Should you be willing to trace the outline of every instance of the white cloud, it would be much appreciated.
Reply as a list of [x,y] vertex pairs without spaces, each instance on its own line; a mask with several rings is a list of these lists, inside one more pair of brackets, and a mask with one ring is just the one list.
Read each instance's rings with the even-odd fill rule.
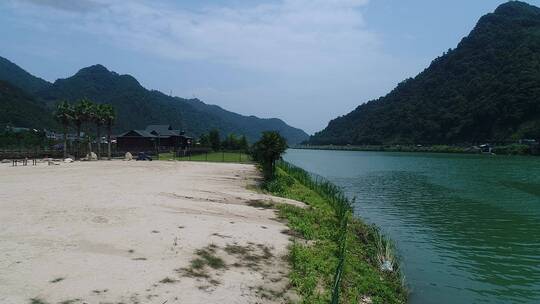
[[104,7],[107,3],[102,3],[92,0],[18,0],[20,1],[38,5],[52,8],[62,10],[80,12],[85,12],[90,11]]
[[[64,14],[64,22],[72,29],[102,35],[117,45],[177,60],[204,60],[256,69],[273,71],[300,72],[333,66],[351,60],[362,60],[364,54],[376,52],[378,41],[376,36],[365,28],[365,24],[360,8],[367,4],[367,0],[288,0],[245,7],[208,7],[195,11],[180,9],[172,5],[157,5],[152,1],[112,1],[84,0],[76,7],[93,5],[104,9],[75,17]],[[67,8],[70,1],[26,0],[31,2],[52,5]],[[58,21],[58,13],[54,18]]]
[[[198,95],[203,100],[219,104],[234,111],[245,109],[259,111],[244,113],[266,116],[265,113],[279,116],[310,131],[314,131],[324,126],[329,119],[344,114],[369,98],[382,94],[388,87],[387,75],[393,71],[398,62],[383,52],[380,39],[367,25],[363,15],[363,8],[368,4],[368,0],[280,0],[251,3],[247,1],[240,6],[214,5],[187,9],[170,2],[143,0],[126,1],[116,0],[85,0],[81,3],[91,3],[100,10],[57,10],[45,15],[41,9],[33,11],[26,6],[26,14],[34,14],[29,22],[57,27],[61,26],[63,31],[89,35],[102,43],[111,44],[116,48],[140,52],[144,54],[182,63],[213,65],[244,73],[243,77],[261,78],[264,82],[248,88],[232,84],[224,89],[210,83],[203,83],[192,88],[180,88],[174,90]],[[308,118],[299,110],[290,111],[291,106],[300,109],[313,108],[314,102],[322,108]],[[25,0],[29,2],[54,2],[45,0]],[[254,98],[261,104],[254,106]]]

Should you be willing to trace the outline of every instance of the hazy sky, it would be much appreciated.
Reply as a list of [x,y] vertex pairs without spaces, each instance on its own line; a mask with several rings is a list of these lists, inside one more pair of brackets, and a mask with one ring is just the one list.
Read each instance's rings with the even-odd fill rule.
[[[503,0],[273,0],[190,0],[179,1],[137,0],[0,0],[0,55],[13,61],[32,73],[49,81],[70,76],[83,67],[99,63],[121,74],[132,74],[146,87],[186,98],[194,97],[242,114],[279,118],[310,133],[323,129],[331,118],[346,114],[360,104],[385,94],[403,79],[414,76],[445,51],[456,46],[462,37],[468,34],[480,16],[494,10]],[[540,6],[540,0],[535,0],[528,3]]]

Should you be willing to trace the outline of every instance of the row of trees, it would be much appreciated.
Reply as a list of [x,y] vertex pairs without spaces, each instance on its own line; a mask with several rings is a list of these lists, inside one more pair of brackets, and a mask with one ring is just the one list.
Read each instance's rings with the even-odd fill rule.
[[236,136],[235,134],[230,134],[222,141],[219,131],[216,129],[212,129],[208,134],[204,134],[200,136],[200,145],[207,147],[211,147],[213,151],[224,150],[236,150],[249,151],[249,145],[247,139],[244,135],[240,136]]
[[[72,126],[76,128],[77,144],[77,157],[80,157],[81,147],[81,140],[80,136],[83,125],[87,125],[89,130],[92,125],[96,127],[97,149],[98,160],[101,155],[101,128],[106,125],[107,133],[107,137],[108,149],[107,153],[108,159],[111,159],[111,137],[112,129],[115,119],[115,112],[113,106],[109,104],[103,104],[95,103],[85,97],[74,104],[64,101],[60,102],[57,107],[55,114],[55,118],[63,127],[64,140],[63,147],[65,159],[67,156],[67,136],[69,127]],[[88,152],[90,155],[92,151],[91,140],[89,134],[91,132],[87,132],[88,146]]]

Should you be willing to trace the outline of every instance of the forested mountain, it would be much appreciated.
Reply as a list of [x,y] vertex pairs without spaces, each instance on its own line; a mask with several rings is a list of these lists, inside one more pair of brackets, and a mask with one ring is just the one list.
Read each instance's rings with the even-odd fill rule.
[[44,89],[50,85],[50,83],[40,78],[34,76],[10,61],[0,56],[0,80],[6,81],[30,93],[34,93]]
[[361,105],[350,113],[332,120],[325,129],[310,138],[310,144],[377,144],[400,143],[466,143],[488,141],[503,141],[521,138],[540,138],[540,9],[522,2],[513,1],[500,5],[494,12],[482,17],[468,37],[464,38],[455,49],[434,60],[428,68],[414,78],[403,81],[388,95]]
[[16,126],[20,127],[21,126],[40,129],[45,128],[53,128],[57,126],[52,116],[42,103],[38,102],[31,96],[23,91],[23,90],[8,83],[0,80],[0,128],[2,128],[6,125]]
[[[3,70],[4,66],[0,64],[0,74],[8,81],[19,87],[28,89],[49,109],[42,113],[46,116],[51,114],[55,106],[60,100],[76,101],[84,96],[98,103],[110,103],[115,107],[117,114],[117,120],[114,128],[116,132],[132,129],[141,129],[150,124],[170,124],[176,128],[182,129],[192,136],[197,136],[216,128],[224,135],[231,133],[247,136],[249,140],[256,141],[263,130],[277,130],[293,144],[307,139],[308,135],[304,131],[289,126],[279,119],[263,119],[252,116],[243,116],[223,109],[217,106],[209,105],[195,99],[190,100],[177,97],[168,96],[158,91],[148,90],[141,86],[136,79],[128,75],[120,75],[107,69],[101,65],[96,65],[82,69],[72,77],[57,80],[52,84],[46,83],[42,85],[28,84],[24,79],[32,81],[37,79],[15,65],[11,63],[9,69]],[[19,77],[27,74],[31,77]]]

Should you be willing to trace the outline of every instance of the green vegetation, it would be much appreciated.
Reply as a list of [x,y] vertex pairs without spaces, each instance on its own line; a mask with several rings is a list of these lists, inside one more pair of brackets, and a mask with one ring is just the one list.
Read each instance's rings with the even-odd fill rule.
[[[55,112],[54,116],[58,123],[62,125],[64,136],[64,143],[63,147],[64,151],[64,157],[67,157],[67,139],[68,129],[71,124],[75,127],[77,136],[77,156],[80,157],[81,153],[81,142],[80,135],[83,124],[87,124],[89,129],[91,125],[95,125],[96,129],[97,155],[99,160],[101,154],[101,128],[103,125],[107,125],[108,151],[108,159],[111,159],[111,138],[112,126],[116,117],[115,115],[114,108],[108,104],[98,104],[94,103],[88,99],[83,98],[77,104],[72,105],[66,101],[63,101],[59,103]],[[88,153],[92,152],[91,138],[88,131],[87,135]]]
[[[420,145],[360,145],[356,146],[350,145],[345,146],[327,145],[306,145],[308,146],[299,145],[292,148],[297,149],[324,150],[353,151],[372,151],[395,152],[416,152],[439,153],[451,153],[474,154],[482,153],[479,147],[465,146],[433,145],[426,146]],[[508,145],[495,145],[492,152],[498,155],[535,155],[539,153],[531,146],[523,144],[512,144]]]
[[[210,269],[218,270],[227,268],[227,266],[222,258],[218,257],[216,253],[218,246],[212,244],[201,249],[196,250],[195,253],[198,257],[192,260],[189,267],[175,270],[180,273],[184,276],[190,277],[211,279],[211,275],[209,272]],[[218,282],[214,280],[210,281]]]
[[429,67],[413,79],[405,80],[386,96],[361,105],[349,114],[332,120],[325,129],[311,137],[309,143],[314,145],[413,144],[445,144],[513,141],[523,138],[540,139],[540,92],[537,85],[540,80],[540,9],[519,1],[511,1],[501,5],[495,12],[482,17],[470,35],[462,40],[456,49],[450,50],[432,62]]
[[[120,75],[107,69],[101,65],[96,65],[81,69],[73,76],[50,83],[33,76],[8,60],[0,57],[0,79],[25,91],[25,100],[35,100],[38,108],[47,109],[43,111],[35,111],[36,106],[33,102],[19,103],[17,99],[10,99],[0,98],[0,125],[10,122],[17,127],[52,128],[60,128],[49,115],[53,110],[56,104],[63,100],[78,100],[82,98],[87,98],[112,105],[119,113],[113,131],[120,132],[153,124],[169,124],[184,130],[189,136],[199,136],[217,128],[222,134],[245,134],[249,141],[256,141],[263,130],[276,130],[280,132],[292,143],[298,143],[307,139],[308,135],[303,131],[288,125],[280,119],[263,119],[253,116],[245,116],[225,110],[218,106],[206,104],[197,99],[187,99],[169,96],[154,90],[148,90],[140,85],[136,79],[128,75]],[[9,101],[7,108],[14,114],[4,115],[4,101]],[[27,117],[23,114],[29,112],[36,114],[32,117]],[[40,120],[48,122],[41,125]],[[16,112],[10,110],[17,107]]]
[[493,150],[493,153],[500,155],[526,155],[531,154],[531,148],[527,145],[514,144],[510,145],[500,146],[495,146]]
[[0,148],[15,149],[26,149],[42,147],[48,147],[51,143],[46,137],[44,132],[37,131],[33,130],[23,131],[14,131],[9,129],[4,130],[0,129]]
[[51,85],[50,83],[40,78],[34,76],[19,67],[15,64],[8,60],[4,58],[0,57],[0,81],[6,81],[19,88],[29,93],[34,93],[45,89]]
[[174,159],[182,161],[194,161],[217,162],[240,163],[251,163],[252,161],[251,156],[242,152],[206,152],[208,153],[203,153],[186,156],[177,157],[173,157],[173,153],[160,153],[159,158],[161,160],[167,160]]
[[[272,194],[304,202],[309,206],[305,208],[284,204],[278,206],[280,217],[286,221],[291,230],[282,232],[295,236],[290,250],[289,259],[292,269],[290,275],[291,283],[302,298],[304,303],[337,303],[339,297],[339,303],[374,303],[405,303],[407,296],[399,270],[393,257],[392,246],[374,227],[366,225],[359,220],[353,219],[344,202],[345,198],[338,188],[325,181],[312,179],[305,171],[280,162],[276,171],[275,178],[265,184],[265,188]],[[382,271],[381,266],[384,262],[389,263],[393,271]],[[340,280],[336,279],[340,273]],[[343,219],[347,222],[344,226]],[[333,294],[337,297],[332,299]]]
[[226,150],[235,150],[248,152],[249,146],[247,139],[247,137],[243,135],[239,137],[232,133],[225,137],[225,138],[222,142],[219,130],[213,129],[207,134],[201,134],[199,142],[203,147],[210,147],[213,151]]
[[281,157],[287,148],[287,143],[285,139],[278,132],[272,131],[265,131],[261,137],[260,140],[255,143],[252,148],[252,152],[253,159],[259,163],[262,169],[263,174],[266,180],[270,180],[274,176],[275,170],[275,164]]
[[33,128],[41,130],[44,128],[53,128],[58,127],[58,125],[49,113],[51,112],[47,108],[28,93],[4,81],[0,81],[0,130],[4,129],[7,124],[16,127],[20,127]]

